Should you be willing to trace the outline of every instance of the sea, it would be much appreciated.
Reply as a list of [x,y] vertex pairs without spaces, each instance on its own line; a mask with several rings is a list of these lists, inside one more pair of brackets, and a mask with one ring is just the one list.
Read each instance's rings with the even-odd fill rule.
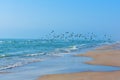
[[70,73],[76,72],[93,71],[105,71],[120,70],[120,68],[119,67],[109,66],[93,65],[83,63],[85,62],[94,59],[87,57],[77,57],[73,55],[78,54],[83,54],[88,51],[96,48],[103,45],[108,45],[113,43],[115,42],[100,40],[56,40],[38,39],[0,39],[0,72],[5,72],[5,74],[0,74],[0,80],[37,80],[38,77],[48,74]]

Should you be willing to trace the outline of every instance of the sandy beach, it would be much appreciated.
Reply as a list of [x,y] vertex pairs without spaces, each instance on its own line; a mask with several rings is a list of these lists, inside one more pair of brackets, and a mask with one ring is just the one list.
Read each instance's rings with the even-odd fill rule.
[[[119,43],[115,43],[117,44],[103,46],[98,48],[93,51],[90,51],[84,54],[79,54],[75,56],[83,56],[92,57],[94,60],[87,62],[86,63],[86,64],[99,65],[113,66],[120,67],[120,45]],[[110,72],[84,72],[80,73],[64,74],[60,74],[46,75],[39,78],[38,80],[120,80],[120,71],[114,71]]]

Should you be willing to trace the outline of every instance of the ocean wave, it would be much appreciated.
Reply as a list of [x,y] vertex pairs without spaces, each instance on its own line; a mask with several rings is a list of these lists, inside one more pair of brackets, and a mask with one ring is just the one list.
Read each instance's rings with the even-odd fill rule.
[[71,51],[69,49],[65,48],[57,48],[57,50],[56,48],[54,52],[57,53],[69,53]]
[[0,58],[3,58],[11,56],[8,54],[0,54]]
[[77,50],[79,48],[75,45],[73,46],[71,46],[67,49],[72,50]]
[[23,56],[29,57],[38,56],[46,54],[44,53],[35,53],[31,54],[27,54]]
[[31,54],[29,53],[22,56],[26,57],[30,57],[41,56],[45,55],[43,56],[64,56],[61,54],[71,53],[71,51],[74,51],[78,49],[78,47],[74,45],[75,46],[71,46],[64,48],[56,48],[56,49],[51,51],[38,53],[33,53]]
[[1,58],[6,57],[6,55],[5,54],[1,54],[0,57]]
[[70,46],[65,48],[59,48],[55,49],[56,52],[63,53],[69,53],[73,50],[77,50],[78,48],[75,44],[74,46]]
[[0,70],[12,69],[13,68],[22,66],[28,64],[36,62],[39,62],[45,60],[43,59],[30,58],[31,59],[21,59],[22,61],[21,62],[17,62],[13,64],[11,64],[4,66],[0,66]]
[[65,54],[69,54],[73,51],[77,50],[78,49],[77,46],[68,46],[70,47],[62,48],[58,48],[53,51],[46,54],[46,55],[53,56],[64,56]]

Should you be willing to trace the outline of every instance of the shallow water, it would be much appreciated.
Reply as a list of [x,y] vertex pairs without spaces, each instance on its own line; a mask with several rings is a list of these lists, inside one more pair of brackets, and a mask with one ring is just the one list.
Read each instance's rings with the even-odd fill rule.
[[91,60],[92,60],[92,58],[86,57],[76,57],[72,55],[80,53],[84,53],[88,50],[94,49],[93,48],[101,45],[105,43],[101,41],[77,41],[73,42],[69,41],[55,41],[51,42],[40,40],[3,40],[0,45],[1,49],[1,51],[0,55],[5,55],[0,58],[0,71],[11,72],[7,74],[0,74],[0,79],[3,80],[10,80],[8,79],[15,80],[35,80],[40,76],[48,74],[61,73],[70,73],[74,72],[93,71],[105,71],[120,70],[120,68],[119,67],[103,66],[97,65],[93,65],[85,64],[84,62]]
[[1,79],[2,80],[10,80],[8,79],[15,80],[35,80],[40,76],[48,74],[69,73],[77,72],[92,71],[105,71],[120,70],[120,68],[118,67],[105,66],[95,65],[84,64],[85,60],[86,61],[92,60],[92,58],[84,57],[75,57],[71,55],[64,55],[66,56],[58,57],[54,57],[54,59],[50,59],[45,61],[34,63],[29,64],[21,67],[18,67],[8,70],[5,71],[11,71],[11,73],[7,74],[0,75]]
[[0,70],[4,70],[20,66],[24,66],[24,65],[32,63],[37,62],[43,61],[53,56],[61,56],[63,52],[64,53],[69,53],[84,49],[85,49],[97,46],[103,43],[103,41],[81,41],[83,40],[79,41],[78,40],[74,41],[69,41],[53,40],[55,41],[47,40],[25,40],[9,39],[7,40],[0,40],[0,63],[1,61],[0,66]]

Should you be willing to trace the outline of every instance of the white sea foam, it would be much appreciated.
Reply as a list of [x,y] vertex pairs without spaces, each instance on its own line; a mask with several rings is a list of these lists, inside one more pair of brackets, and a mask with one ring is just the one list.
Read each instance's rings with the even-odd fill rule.
[[8,57],[9,55],[4,54],[0,54],[0,58]]
[[29,58],[31,59],[21,59],[22,61],[21,62],[17,62],[13,64],[10,64],[5,66],[1,66],[0,69],[1,70],[11,69],[17,67],[18,67],[31,63],[43,61],[43,59]]
[[6,55],[5,54],[1,54],[0,57],[5,57]]
[[78,49],[77,46],[73,45],[75,46],[71,46],[70,45],[69,50],[77,50]]
[[33,56],[39,56],[45,54],[43,53],[34,53],[32,54],[26,54],[25,56],[31,57],[30,56],[32,57]]

